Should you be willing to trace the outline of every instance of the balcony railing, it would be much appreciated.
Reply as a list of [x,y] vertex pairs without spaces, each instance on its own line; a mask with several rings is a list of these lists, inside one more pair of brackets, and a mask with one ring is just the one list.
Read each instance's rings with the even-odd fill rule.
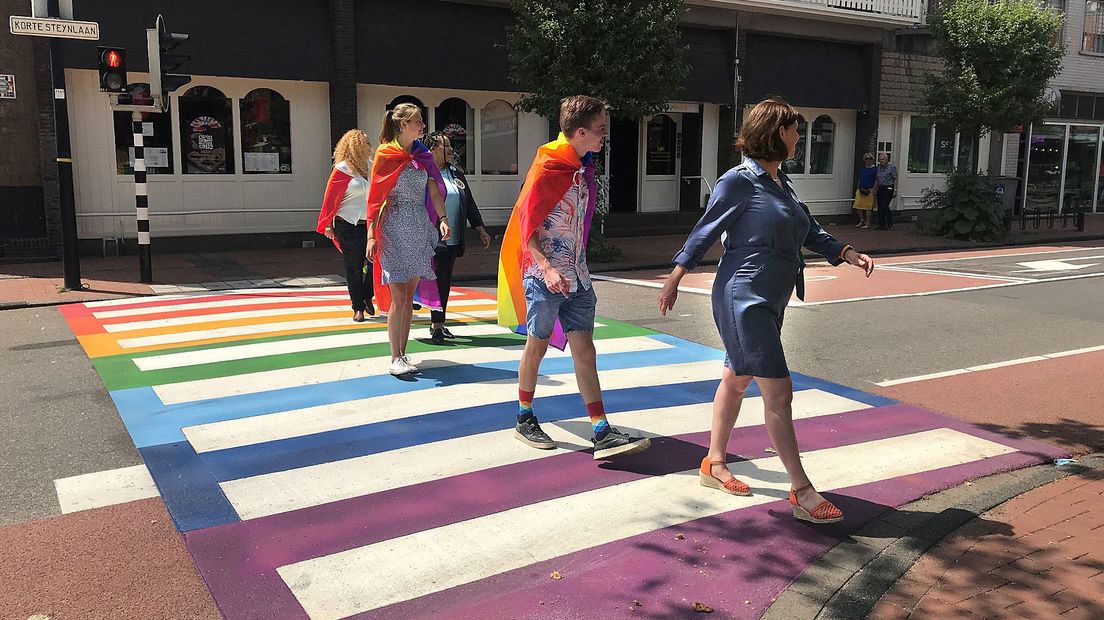
[[817,14],[819,6],[829,10],[823,13],[831,12],[838,16],[850,14],[854,17],[863,17],[873,20],[882,19],[900,24],[926,23],[927,19],[928,0],[728,0],[733,4],[757,5],[761,8],[775,7],[779,8],[790,7],[812,14]]

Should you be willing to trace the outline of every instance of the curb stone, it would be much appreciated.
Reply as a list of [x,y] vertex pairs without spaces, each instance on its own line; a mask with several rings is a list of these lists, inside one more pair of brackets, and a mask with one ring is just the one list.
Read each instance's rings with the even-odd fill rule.
[[1050,463],[981,478],[923,498],[875,518],[848,539],[842,542],[815,561],[777,598],[762,616],[763,620],[788,620],[794,618],[838,619],[867,617],[878,602],[924,553],[960,527],[986,512],[1026,492],[1073,475],[1104,467],[1104,455],[1096,454],[1080,458],[1078,464],[1059,468]]

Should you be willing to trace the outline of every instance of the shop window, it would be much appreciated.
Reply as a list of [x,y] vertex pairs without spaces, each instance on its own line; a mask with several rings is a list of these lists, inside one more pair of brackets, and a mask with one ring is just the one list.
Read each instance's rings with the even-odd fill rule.
[[914,115],[911,119],[910,129],[908,161],[908,173],[930,173],[931,129],[930,119]]
[[1099,126],[1079,126],[1070,127],[1066,157],[1064,191],[1062,210],[1072,210],[1076,209],[1088,212],[1093,210],[1093,196],[1098,178],[1099,134]]
[[[171,107],[169,113],[142,113],[143,152],[147,175],[173,174],[171,114]],[[117,175],[132,175],[134,161],[132,112],[114,111],[113,118]],[[147,83],[134,83],[127,86],[135,105],[152,105],[149,87]]]
[[428,109],[422,101],[416,97],[409,95],[400,95],[387,104],[386,110],[391,110],[398,105],[404,103],[411,103],[417,106],[420,110],[422,115],[422,119],[428,126],[429,122],[429,118]]
[[252,91],[240,100],[240,118],[242,137],[242,171],[247,174],[288,174],[292,173],[290,118],[290,104],[284,97],[274,90],[263,88]]
[[454,164],[461,168],[467,174],[475,173],[474,150],[474,111],[465,100],[458,98],[450,98],[443,101],[435,110],[434,130],[444,133],[449,139],[454,153]]
[[799,139],[795,147],[793,158],[782,163],[782,168],[785,173],[792,175],[800,175],[806,173],[807,132],[808,128],[807,123],[803,116],[799,115],[797,121],[797,130]]
[[809,174],[832,174],[833,167],[835,124],[831,117],[826,115],[821,115],[816,118],[812,125],[810,136],[809,163]]
[[1058,204],[1062,169],[1062,155],[1066,130],[1065,126],[1047,125],[1037,126],[1033,130],[1031,136],[1025,204],[1028,209],[1056,209]]
[[1104,54],[1104,0],[1086,0],[1082,51]]
[[180,118],[182,171],[186,174],[234,174],[232,117],[231,102],[220,90],[207,86],[198,86],[190,89],[179,98]]
[[673,119],[665,114],[658,114],[649,121],[646,128],[647,143],[646,160],[646,174],[651,176],[676,175],[677,125]]
[[480,141],[482,173],[488,175],[518,175],[518,114],[512,105],[502,100],[495,100],[488,103],[481,111],[481,130]]
[[955,142],[956,138],[954,130],[944,125],[936,125],[934,131],[934,146],[932,172],[945,174],[951,172],[955,164]]
[[957,155],[957,162],[956,167],[960,169],[975,168],[978,161],[976,155],[979,143],[978,140],[971,141],[960,134]]

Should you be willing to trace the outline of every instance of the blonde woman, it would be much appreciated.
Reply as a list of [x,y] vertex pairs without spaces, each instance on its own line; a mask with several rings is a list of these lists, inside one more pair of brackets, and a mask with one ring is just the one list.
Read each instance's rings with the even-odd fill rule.
[[344,134],[335,148],[333,156],[334,166],[328,181],[316,230],[330,239],[343,255],[347,285],[355,322],[363,322],[366,314],[374,316],[372,266],[367,257],[367,203],[371,162],[371,143],[366,133],[359,129],[351,129]]
[[872,215],[875,205],[877,190],[877,178],[878,170],[875,164],[874,156],[870,153],[865,153],[863,157],[863,167],[859,173],[858,186],[856,190],[853,207],[859,214],[859,221],[855,227],[869,230],[871,223]]
[[[400,376],[418,371],[406,354],[412,316],[412,303],[415,299],[434,310],[441,310],[442,306],[436,284],[433,260],[438,239],[448,240],[451,233],[445,207],[446,187],[433,155],[418,139],[423,135],[425,127],[419,107],[403,102],[385,113],[371,176],[368,200],[368,229],[367,254],[370,259],[378,254],[376,269],[381,283],[388,285],[388,330],[392,359],[390,374]],[[381,307],[385,306],[383,290],[379,290]]]

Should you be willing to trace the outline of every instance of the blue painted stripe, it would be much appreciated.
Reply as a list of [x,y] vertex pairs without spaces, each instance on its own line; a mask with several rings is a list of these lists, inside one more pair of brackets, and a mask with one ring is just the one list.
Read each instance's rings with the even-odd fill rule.
[[139,449],[140,453],[158,488],[165,504],[178,530],[184,532],[240,521],[240,517],[227,499],[210,471],[186,441]]
[[[460,365],[429,369],[412,380],[399,380],[388,375],[357,378],[320,384],[287,388],[251,394],[169,405],[163,404],[150,386],[110,392],[124,422],[138,448],[184,441],[183,427],[245,418],[272,413],[375,397],[414,392],[442,386],[468,384],[516,378],[518,361],[504,361],[474,365]],[[599,355],[597,364],[602,371],[723,359],[723,353],[711,348],[664,337],[657,337],[677,348]],[[564,374],[573,372],[572,360],[568,358],[549,358],[540,365],[542,374]]]
[[[512,401],[488,406],[479,406],[423,415],[206,453],[199,455],[217,480],[226,481],[347,459],[433,442],[512,428],[516,422],[517,407]],[[712,402],[718,379],[681,384],[603,391],[604,402],[608,413]],[[541,423],[586,417],[585,407],[578,393],[541,398],[538,388],[534,411]],[[589,421],[582,420],[578,430],[581,434],[592,431]],[[747,395],[756,396],[759,390],[752,388]]]

